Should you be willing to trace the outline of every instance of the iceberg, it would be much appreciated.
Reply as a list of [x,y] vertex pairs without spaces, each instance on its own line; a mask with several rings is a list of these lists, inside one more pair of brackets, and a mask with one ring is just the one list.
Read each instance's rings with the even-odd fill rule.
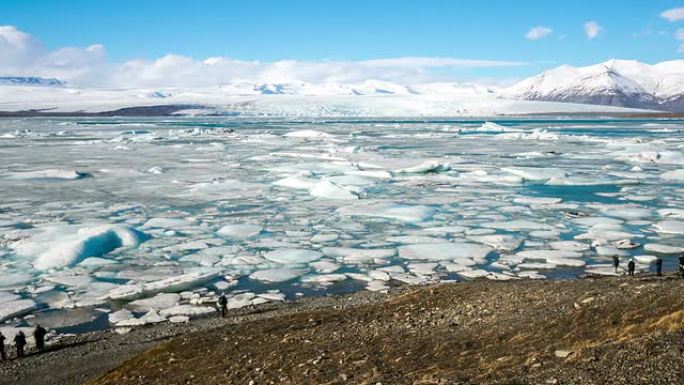
[[55,226],[43,228],[37,233],[12,245],[18,255],[28,256],[35,258],[33,265],[37,270],[47,270],[55,268],[71,267],[89,257],[100,257],[120,247],[128,247],[137,246],[149,239],[147,235],[130,227],[122,225],[114,225],[80,226],[69,225],[65,226]]

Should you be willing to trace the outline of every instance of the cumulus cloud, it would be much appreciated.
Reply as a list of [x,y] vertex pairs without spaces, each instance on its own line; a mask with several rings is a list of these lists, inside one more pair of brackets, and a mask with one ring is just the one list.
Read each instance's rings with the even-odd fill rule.
[[533,41],[542,39],[548,36],[554,32],[551,28],[543,26],[537,26],[532,28],[525,34],[525,38],[529,40],[533,40]]
[[584,31],[588,39],[591,40],[595,39],[600,34],[603,29],[597,22],[593,21],[587,21],[583,26]]
[[680,53],[684,53],[684,28],[679,28],[675,33],[675,39],[683,43],[679,44],[678,51]]
[[139,59],[118,63],[107,62],[105,48],[98,44],[85,47],[66,47],[53,51],[47,51],[36,39],[12,26],[0,26],[0,75],[55,77],[78,86],[128,88],[167,87],[207,87],[240,81],[271,82],[307,82],[314,83],[337,82],[360,82],[371,79],[410,83],[440,80],[444,69],[513,66],[520,66],[526,63],[511,61],[478,60],[443,57],[406,57],[357,61],[308,61],[286,60],[268,62],[236,60],[226,57],[212,57],[200,60],[185,56],[171,54],[152,60]]
[[673,8],[665,11],[660,14],[661,17],[671,22],[680,21],[680,20],[684,20],[684,7],[680,7],[676,8]]

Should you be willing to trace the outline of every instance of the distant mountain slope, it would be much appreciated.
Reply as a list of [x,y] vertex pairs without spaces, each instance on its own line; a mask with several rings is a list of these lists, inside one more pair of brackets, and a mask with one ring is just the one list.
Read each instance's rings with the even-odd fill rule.
[[684,111],[684,60],[667,61],[652,65],[636,61],[618,60],[611,60],[606,62],[586,67],[561,66],[524,80],[499,93],[499,98],[580,103],[674,111]]
[[8,76],[0,76],[0,85],[23,85],[46,86],[60,86],[65,84],[64,82],[58,79],[54,78],[30,77]]

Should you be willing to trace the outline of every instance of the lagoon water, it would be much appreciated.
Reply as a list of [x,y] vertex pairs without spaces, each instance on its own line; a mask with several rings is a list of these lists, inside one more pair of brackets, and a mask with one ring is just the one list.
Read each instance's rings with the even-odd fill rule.
[[193,117],[195,118],[126,118],[4,119],[0,123],[0,318],[7,328],[22,327],[39,321],[61,332],[109,326],[120,328],[170,320],[176,322],[212,313],[217,293],[227,292],[231,309],[297,297],[360,290],[383,291],[396,284],[475,279],[568,278],[590,273],[613,274],[612,257],[620,257],[620,274],[633,257],[639,270],[652,270],[655,258],[663,258],[665,269],[675,269],[677,256],[684,251],[684,120],[577,120],[557,118],[530,120],[390,120],[296,121]]

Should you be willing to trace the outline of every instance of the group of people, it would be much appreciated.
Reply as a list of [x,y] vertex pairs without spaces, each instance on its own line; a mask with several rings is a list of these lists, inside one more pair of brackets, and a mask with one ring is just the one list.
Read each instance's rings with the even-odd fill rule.
[[[25,355],[25,348],[28,344],[26,335],[20,330],[15,336],[13,341],[16,349],[16,354],[17,358],[23,358]],[[36,325],[33,334],[38,351],[44,351],[45,347],[45,337],[47,334],[47,330],[40,325]],[[0,331],[0,359],[3,361],[7,360],[7,354],[5,350],[5,342],[6,338]]]
[[[658,257],[655,261],[656,274],[659,276],[662,276],[662,272],[663,260]],[[628,271],[628,275],[634,276],[635,272],[635,268],[636,268],[634,259],[633,258],[629,260],[627,267]],[[684,255],[679,257],[679,273],[684,279]],[[617,275],[620,262],[619,257],[615,256],[613,258],[613,267],[615,268],[615,272]]]

